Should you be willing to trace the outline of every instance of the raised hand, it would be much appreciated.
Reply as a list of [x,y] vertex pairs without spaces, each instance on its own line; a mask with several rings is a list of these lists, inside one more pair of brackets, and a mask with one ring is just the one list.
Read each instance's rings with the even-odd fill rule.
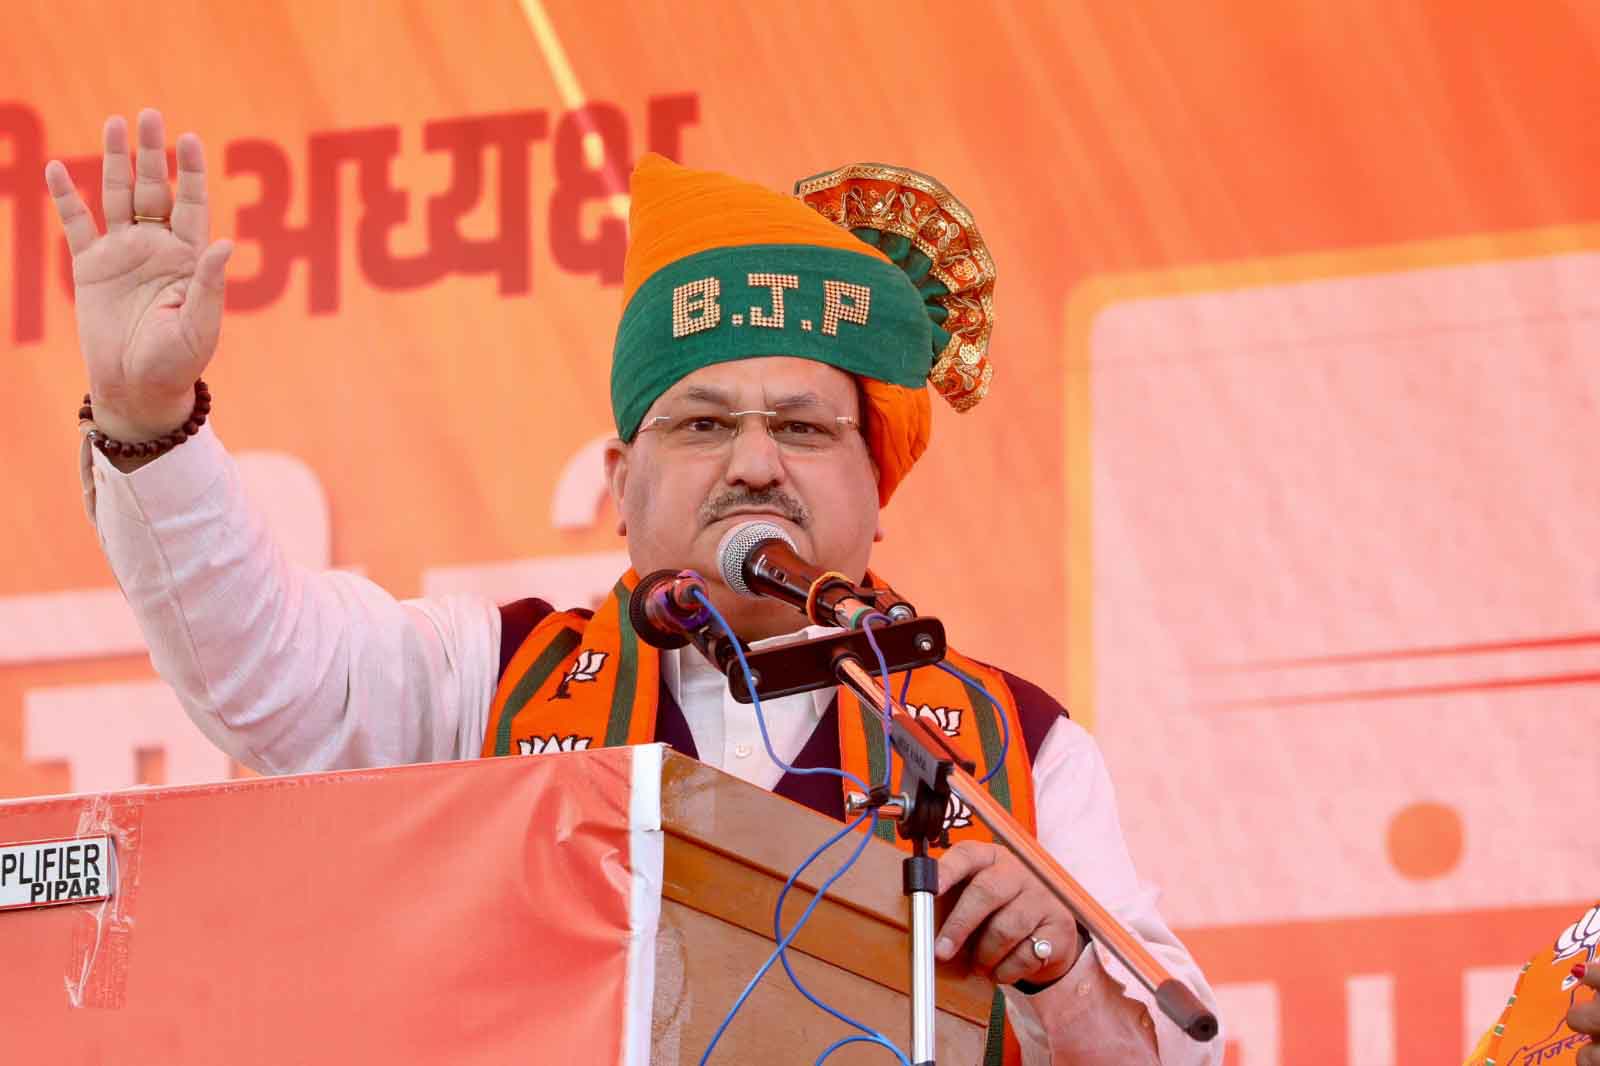
[[80,347],[86,363],[96,425],[113,439],[137,443],[170,432],[187,420],[194,402],[193,386],[213,356],[220,331],[225,265],[233,249],[230,240],[209,243],[210,223],[203,150],[198,137],[189,132],[177,139],[177,197],[169,187],[162,116],[150,108],[139,114],[137,157],[130,161],[127,123],[114,115],[104,125],[103,205],[108,229],[101,234],[61,161],[53,160],[45,168],[45,181],[58,211],[72,257]]

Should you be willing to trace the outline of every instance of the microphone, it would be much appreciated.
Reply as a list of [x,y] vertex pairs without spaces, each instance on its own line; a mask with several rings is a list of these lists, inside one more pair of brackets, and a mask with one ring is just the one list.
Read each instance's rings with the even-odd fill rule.
[[696,571],[663,569],[651,573],[640,580],[629,599],[628,616],[634,630],[646,643],[663,650],[680,648],[690,643],[695,633],[712,620],[709,610],[693,596],[696,591],[709,599],[709,591],[704,579]]
[[798,555],[794,543],[782,528],[770,522],[752,521],[735,526],[724,535],[717,550],[718,567],[725,583],[736,592],[751,597],[768,596],[794,605],[815,624],[850,629],[858,628],[862,619],[877,609],[863,598],[855,583],[838,571],[824,571]]

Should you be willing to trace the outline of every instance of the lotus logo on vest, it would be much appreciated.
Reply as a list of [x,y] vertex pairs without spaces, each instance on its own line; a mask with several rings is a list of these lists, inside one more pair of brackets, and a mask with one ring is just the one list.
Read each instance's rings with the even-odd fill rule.
[[564,752],[584,751],[590,748],[593,738],[570,734],[564,738],[554,734],[547,737],[534,736],[517,740],[518,753],[522,755],[535,755]]
[[955,829],[969,827],[973,822],[971,809],[958,796],[950,795],[943,824],[943,828],[945,832]]
[[548,700],[570,699],[569,687],[572,683],[594,682],[603,668],[608,653],[591,650],[586,650],[581,652]]
[[948,737],[960,736],[962,712],[961,708],[937,707],[922,705],[907,707],[914,717],[927,720],[935,725]]

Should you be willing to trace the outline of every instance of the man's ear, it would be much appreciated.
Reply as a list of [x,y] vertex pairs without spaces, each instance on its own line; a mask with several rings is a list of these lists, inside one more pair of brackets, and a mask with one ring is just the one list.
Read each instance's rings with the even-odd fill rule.
[[629,446],[618,438],[612,438],[605,444],[604,459],[604,467],[607,486],[614,508],[618,516],[617,525],[617,533],[621,536],[627,536],[626,520],[624,516],[623,502],[629,469]]

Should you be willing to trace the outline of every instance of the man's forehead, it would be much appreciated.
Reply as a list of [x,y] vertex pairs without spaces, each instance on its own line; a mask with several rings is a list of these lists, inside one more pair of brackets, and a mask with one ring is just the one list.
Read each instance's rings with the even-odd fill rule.
[[662,402],[688,398],[733,404],[756,398],[767,404],[815,402],[843,405],[853,403],[856,395],[856,381],[848,373],[821,362],[797,357],[773,356],[730,361],[700,368],[679,380],[661,396]]

